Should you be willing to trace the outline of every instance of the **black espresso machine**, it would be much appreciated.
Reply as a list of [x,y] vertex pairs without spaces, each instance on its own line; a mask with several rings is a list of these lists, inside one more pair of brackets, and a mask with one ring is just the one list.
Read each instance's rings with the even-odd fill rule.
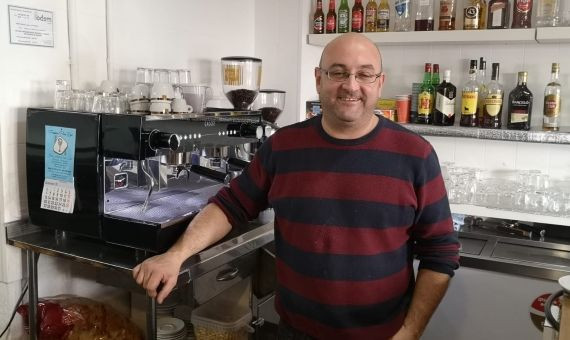
[[155,253],[164,251],[179,237],[189,222],[216,192],[247,165],[253,151],[273,130],[257,111],[239,111],[215,112],[199,117],[186,114],[149,115],[89,113],[33,108],[28,108],[27,115],[26,159],[28,207],[30,224],[98,239],[111,243]]

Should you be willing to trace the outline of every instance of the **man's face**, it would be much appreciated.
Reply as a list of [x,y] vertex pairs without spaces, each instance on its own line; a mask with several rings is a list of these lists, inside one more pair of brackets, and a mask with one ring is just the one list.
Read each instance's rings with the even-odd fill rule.
[[[381,73],[379,54],[374,46],[359,40],[347,40],[328,47],[322,59],[321,67],[315,70],[316,83],[324,115],[338,123],[352,124],[367,121],[373,114],[376,103],[379,96],[384,79],[383,75],[370,84],[356,81],[354,74],[370,75]],[[332,73],[341,72],[347,72],[353,74],[346,80],[341,82],[329,79],[325,70]]]

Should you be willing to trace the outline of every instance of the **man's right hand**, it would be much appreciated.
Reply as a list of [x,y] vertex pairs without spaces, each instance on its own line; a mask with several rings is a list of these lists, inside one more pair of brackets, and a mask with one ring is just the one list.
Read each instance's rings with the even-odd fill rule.
[[[176,285],[181,265],[183,263],[175,253],[167,252],[166,253],[151,257],[133,268],[133,277],[139,285],[140,285],[146,290],[149,297],[156,298],[158,303],[162,303]],[[162,284],[160,291],[156,291],[160,284]]]

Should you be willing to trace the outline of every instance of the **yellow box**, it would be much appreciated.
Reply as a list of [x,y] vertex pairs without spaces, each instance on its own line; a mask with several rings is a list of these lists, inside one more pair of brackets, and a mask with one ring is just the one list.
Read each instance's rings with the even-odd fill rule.
[[389,99],[380,99],[382,98],[378,99],[376,106],[377,109],[382,110],[395,110],[396,108],[396,100],[391,98]]

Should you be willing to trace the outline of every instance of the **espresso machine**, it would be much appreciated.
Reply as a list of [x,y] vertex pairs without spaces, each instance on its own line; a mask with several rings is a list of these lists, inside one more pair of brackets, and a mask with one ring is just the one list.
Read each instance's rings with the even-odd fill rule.
[[272,133],[271,124],[263,120],[259,111],[241,111],[211,112],[201,116],[186,114],[172,114],[152,115],[89,113],[30,108],[27,113],[27,136],[26,149],[28,206],[30,222],[34,225],[67,232],[153,253],[163,252],[179,237],[190,221],[207,203],[209,198],[247,166],[254,150]]

